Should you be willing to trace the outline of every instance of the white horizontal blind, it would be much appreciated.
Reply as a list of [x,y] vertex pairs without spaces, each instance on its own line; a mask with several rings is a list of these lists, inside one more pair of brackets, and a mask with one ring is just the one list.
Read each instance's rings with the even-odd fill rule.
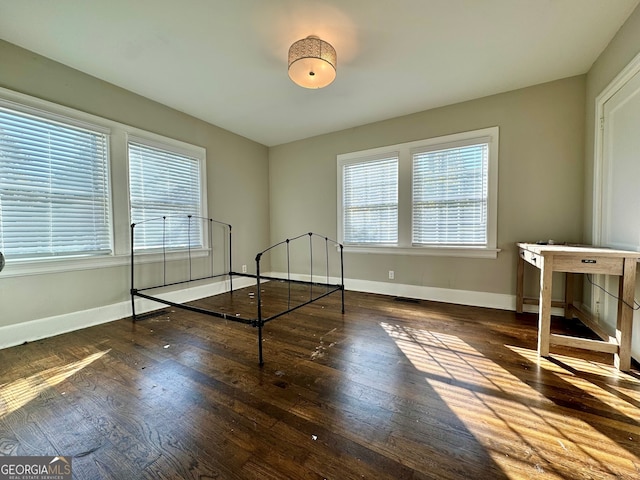
[[414,244],[425,245],[487,245],[488,155],[489,143],[480,143],[453,148],[413,153],[413,229],[412,240]]
[[343,222],[344,244],[395,244],[398,240],[398,157],[392,157],[358,163],[346,164],[343,168]]
[[108,158],[108,137],[106,133],[76,126],[63,120],[51,120],[44,115],[30,114],[0,106],[0,247],[7,259],[80,255],[105,254],[111,253]]
[[197,248],[203,246],[203,231],[201,215],[201,177],[200,160],[180,153],[130,141],[128,144],[131,217],[132,223],[137,224],[135,228],[134,249],[183,248]]

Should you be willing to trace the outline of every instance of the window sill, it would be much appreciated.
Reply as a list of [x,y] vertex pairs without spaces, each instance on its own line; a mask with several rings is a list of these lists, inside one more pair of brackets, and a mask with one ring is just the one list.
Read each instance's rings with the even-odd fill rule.
[[352,246],[344,245],[344,253],[375,254],[410,255],[423,256],[459,257],[470,258],[483,258],[496,259],[501,249],[480,247],[400,247],[382,246],[378,247],[370,246]]
[[[8,261],[0,274],[0,278],[37,275],[106,268],[129,266],[131,262],[130,254],[124,255],[82,256],[36,259],[24,259]],[[135,260],[136,265],[163,261],[163,253],[153,253],[136,253]],[[166,252],[166,261],[175,261],[188,259],[187,251]],[[209,251],[205,249],[191,250],[191,258],[201,258],[209,255]]]

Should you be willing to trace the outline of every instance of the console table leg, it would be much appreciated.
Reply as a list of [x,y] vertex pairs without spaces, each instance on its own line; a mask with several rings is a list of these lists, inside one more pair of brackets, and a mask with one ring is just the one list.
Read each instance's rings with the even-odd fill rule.
[[538,355],[545,357],[549,356],[551,312],[552,277],[553,271],[553,256],[547,257],[540,257],[541,264],[540,267],[540,290],[539,313],[538,338]]
[[636,280],[636,258],[624,258],[623,274],[620,278],[618,307],[617,326],[616,336],[619,344],[619,351],[614,357],[614,363],[616,367],[622,371],[628,371],[631,367],[631,347],[633,316],[633,310]]
[[564,319],[572,319],[573,317],[574,288],[574,284],[575,274],[571,273],[566,273],[565,278],[565,294]]
[[516,313],[523,313],[524,280],[524,268],[525,262],[522,257],[522,253],[519,251],[517,266],[516,296]]

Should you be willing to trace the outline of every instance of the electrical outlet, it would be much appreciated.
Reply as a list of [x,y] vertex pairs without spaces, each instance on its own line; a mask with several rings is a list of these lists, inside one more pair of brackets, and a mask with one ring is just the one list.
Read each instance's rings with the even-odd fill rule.
[[247,265],[242,265],[242,273],[247,273]]
[[389,271],[388,275],[389,279],[393,280],[395,278],[395,274],[393,270],[389,270]]

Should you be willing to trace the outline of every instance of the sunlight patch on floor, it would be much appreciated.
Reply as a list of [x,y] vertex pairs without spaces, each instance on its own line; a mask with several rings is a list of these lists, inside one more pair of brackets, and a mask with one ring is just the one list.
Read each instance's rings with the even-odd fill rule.
[[640,386],[640,380],[628,374],[618,371],[614,366],[591,360],[584,359],[553,353],[551,357],[558,362],[553,362],[545,358],[538,358],[537,351],[515,346],[506,345],[504,346],[533,363],[538,363],[547,370],[562,374],[570,374],[570,370],[576,370],[581,372],[599,376],[606,378],[620,378]]
[[[572,418],[570,409],[559,406],[544,395],[544,385],[539,391],[528,384],[537,385],[540,372],[537,363],[537,352],[524,349],[512,350],[529,361],[517,364],[511,360],[503,365],[513,367],[514,374],[485,356],[455,335],[381,322],[382,327],[418,371],[424,373],[428,383],[491,456],[496,463],[506,471],[515,472],[511,478],[564,478],[577,468],[605,472],[613,476],[621,469],[634,471],[640,460],[617,443],[584,421]],[[574,377],[567,386],[585,390],[585,396],[595,397],[594,403],[602,402],[600,408],[610,406],[617,410],[624,401],[612,394]],[[567,381],[571,374],[561,366],[550,362],[543,362],[541,367],[559,375],[559,382]],[[633,437],[640,434],[636,418],[629,416],[630,424],[623,424]],[[590,369],[600,375],[606,375],[606,369],[593,364]],[[497,353],[505,345],[496,345]],[[576,439],[575,431],[583,432]],[[524,355],[525,350],[535,356]]]
[[98,352],[88,356],[81,360],[64,365],[48,369],[33,375],[26,378],[20,378],[8,384],[0,385],[0,418],[3,418],[9,414],[20,409],[47,389],[55,386],[98,359],[110,351],[110,350]]
[[602,408],[602,404],[607,405],[612,411],[622,414],[638,424],[635,428],[631,425],[627,426],[631,438],[635,437],[640,439],[640,418],[637,413],[640,406],[640,380],[631,375],[619,371],[613,366],[589,360],[580,359],[553,353],[552,360],[545,358],[539,358],[537,352],[519,347],[505,345],[511,350],[532,362],[538,362],[541,368],[551,371],[560,376],[563,381],[570,384],[584,393],[583,397],[575,400],[586,404],[596,402],[598,408]]

